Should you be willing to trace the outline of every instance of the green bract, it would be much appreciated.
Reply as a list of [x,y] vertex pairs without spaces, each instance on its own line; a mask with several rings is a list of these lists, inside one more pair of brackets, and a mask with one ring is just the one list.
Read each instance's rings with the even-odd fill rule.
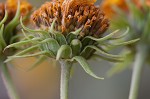
[[7,9],[5,12],[5,15],[3,19],[2,21],[1,19],[0,26],[0,57],[7,57],[5,56],[12,53],[12,51],[6,52],[4,56],[4,49],[5,47],[13,42],[14,42],[15,37],[17,37],[15,32],[14,32],[19,22],[20,12],[20,5],[18,2],[18,6],[16,14],[14,18],[7,24],[5,24],[6,21],[8,17]]
[[[43,30],[37,29],[39,30],[33,30],[28,28],[23,25],[22,18],[21,20],[21,24],[23,28],[23,30],[22,30],[25,36],[25,39],[16,43],[10,45],[5,48],[8,49],[6,48],[16,47],[16,48],[21,46],[24,47],[24,45],[32,45],[19,52],[13,56],[10,56],[5,62],[11,61],[12,59],[17,58],[21,58],[37,56],[41,55],[41,56],[45,57],[45,56],[56,59],[56,60],[61,61],[78,62],[88,74],[96,78],[102,79],[104,78],[100,78],[95,75],[90,68],[87,62],[87,60],[94,56],[99,57],[103,57],[101,58],[112,62],[118,62],[123,61],[123,57],[119,55],[113,55],[107,52],[105,49],[109,49],[107,47],[107,45],[111,45],[109,46],[114,47],[122,45],[126,45],[132,43],[137,42],[139,39],[132,40],[127,42],[118,43],[114,43],[114,35],[119,32],[117,30],[111,33],[106,36],[100,38],[96,38],[91,36],[85,36],[82,40],[78,39],[78,36],[81,30],[82,29],[79,29],[75,31],[69,33],[65,36],[61,33],[57,31],[54,30],[55,21],[54,20],[49,30]],[[124,35],[124,34],[117,37],[115,38],[119,39],[125,36]],[[40,58],[38,62],[37,60],[37,63],[41,62],[42,59],[43,61],[43,58]],[[34,52],[38,52],[33,54],[30,54]],[[28,34],[26,33],[25,32],[25,31],[29,32]],[[128,28],[126,32],[125,35],[128,31]],[[108,41],[113,41],[111,42],[106,42]]]

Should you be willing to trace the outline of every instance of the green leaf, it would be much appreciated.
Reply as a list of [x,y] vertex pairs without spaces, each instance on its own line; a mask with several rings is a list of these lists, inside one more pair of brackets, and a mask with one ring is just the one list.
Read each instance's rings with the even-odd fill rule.
[[72,50],[70,46],[68,45],[62,45],[59,49],[57,53],[56,60],[59,60],[61,58],[70,59],[72,55]]
[[93,73],[89,65],[85,59],[83,57],[79,56],[76,56],[72,58],[71,61],[72,61],[76,60],[82,67],[85,71],[87,73],[93,77],[97,79],[105,79],[100,77],[99,77]]

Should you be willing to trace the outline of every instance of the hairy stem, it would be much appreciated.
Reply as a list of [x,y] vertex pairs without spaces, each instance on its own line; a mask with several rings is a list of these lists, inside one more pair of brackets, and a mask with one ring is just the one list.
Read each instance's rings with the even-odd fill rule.
[[147,52],[148,48],[145,46],[139,46],[139,49],[138,49],[134,65],[133,70],[131,84],[130,88],[129,99],[137,99],[138,98],[138,94],[140,82],[142,71],[144,66],[142,65],[144,65],[148,52],[147,54],[148,50]]
[[68,89],[69,85],[70,73],[72,65],[72,63],[64,61],[59,62],[61,63],[61,75],[60,88],[60,99],[68,99]]
[[4,63],[2,63],[4,62],[0,60],[0,64],[2,76],[2,78],[6,87],[8,94],[10,98],[11,99],[19,99],[19,97],[14,86],[9,72],[8,69],[7,65]]

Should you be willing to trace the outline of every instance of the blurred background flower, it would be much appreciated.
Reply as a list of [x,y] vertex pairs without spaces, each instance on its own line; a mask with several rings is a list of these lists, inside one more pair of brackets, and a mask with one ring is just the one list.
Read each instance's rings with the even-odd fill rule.
[[[142,39],[138,42],[133,44],[131,44],[124,49],[123,49],[121,53],[125,55],[125,61],[121,63],[117,63],[109,72],[109,76],[111,76],[116,73],[121,72],[129,67],[132,67],[130,66],[133,62],[133,70],[131,82],[131,86],[129,95],[129,99],[137,99],[138,97],[138,93],[140,90],[141,74],[142,76],[144,65],[146,65],[148,63],[149,66],[150,54],[150,44],[149,46],[150,40],[150,9],[149,0],[124,0],[124,2],[115,2],[115,0],[109,1],[106,0],[106,1],[103,2],[105,7],[112,11],[112,13],[110,16],[108,12],[108,17],[110,17],[111,21],[111,25],[112,29],[115,28],[124,29],[127,27],[131,28],[130,29],[128,36],[126,39],[129,40],[135,38],[140,38]],[[120,6],[120,3],[125,5],[126,7],[126,9],[123,8],[123,6]],[[109,3],[106,5],[105,2]]]
[[20,2],[19,2],[15,4],[11,4],[14,2],[7,1],[4,3],[1,2],[0,5],[1,10],[0,11],[0,64],[1,76],[4,82],[6,90],[7,89],[8,96],[12,99],[18,99],[19,97],[18,95],[10,74],[6,63],[4,63],[5,60],[8,55],[11,55],[17,50],[13,49],[5,50],[4,52],[4,50],[7,45],[14,43],[17,39],[18,33],[19,31],[17,27],[19,23],[20,14],[24,14],[25,16],[23,17],[27,16],[28,13],[29,15],[29,10],[33,9],[32,8],[32,6],[28,3],[29,6],[26,7],[26,11],[28,11],[27,13],[23,12],[21,12],[23,8],[19,7],[24,5],[24,3],[20,4]]

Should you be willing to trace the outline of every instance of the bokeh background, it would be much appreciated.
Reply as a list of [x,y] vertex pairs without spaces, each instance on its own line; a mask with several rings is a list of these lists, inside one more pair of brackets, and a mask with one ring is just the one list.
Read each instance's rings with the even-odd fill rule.
[[[112,66],[112,64],[105,61],[99,61],[91,60],[89,62],[92,67],[93,71],[98,75],[106,78],[104,79],[106,80],[97,80],[91,77],[85,73],[81,67],[77,64],[74,65],[74,70],[75,68],[74,74],[70,82],[69,95],[69,99],[128,99],[128,95],[130,86],[131,73],[131,69],[129,69],[121,73],[110,78],[106,77],[106,73]],[[29,59],[20,59],[13,62],[14,65],[10,65],[10,70],[14,81],[17,88],[17,90],[21,97],[21,99],[59,99],[59,75],[60,69],[58,64],[58,66],[54,66],[56,63],[50,60],[42,64],[33,70],[28,72],[26,70],[30,64],[34,62],[36,60],[31,58]],[[140,88],[139,99],[150,99],[150,81],[149,77],[150,73],[150,67],[146,66],[145,67],[144,72],[142,75],[142,79]],[[4,86],[1,77],[0,80],[0,99],[9,99],[7,95],[6,90]],[[37,8],[47,0],[28,0],[35,6],[35,10]],[[6,1],[4,0],[0,0],[0,2]],[[99,4],[100,0],[99,0],[97,4]]]

